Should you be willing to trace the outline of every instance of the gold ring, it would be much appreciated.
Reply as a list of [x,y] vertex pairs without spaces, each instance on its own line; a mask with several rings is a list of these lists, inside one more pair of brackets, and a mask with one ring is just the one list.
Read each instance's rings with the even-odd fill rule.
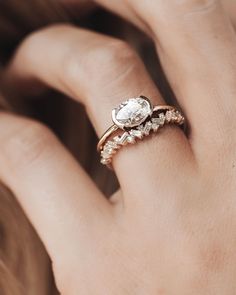
[[[130,143],[135,143],[137,139],[142,139],[147,136],[152,132],[157,132],[158,129],[168,123],[183,125],[185,120],[184,117],[175,107],[167,105],[158,105],[153,107],[149,99],[143,95],[137,98],[130,98],[123,102],[117,107],[112,110],[112,120],[114,124],[102,135],[97,145],[97,149],[101,156],[101,163],[110,166],[113,156],[121,147]],[[122,134],[115,136],[113,135],[118,131],[124,130]]]

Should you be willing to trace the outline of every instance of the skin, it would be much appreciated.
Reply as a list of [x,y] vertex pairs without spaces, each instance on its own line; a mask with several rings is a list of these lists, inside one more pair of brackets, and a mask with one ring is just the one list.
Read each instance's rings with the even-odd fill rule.
[[[236,139],[235,99],[236,87],[236,37],[230,18],[217,0],[125,1],[101,1],[101,4],[128,18],[153,38],[165,72],[180,105],[187,117],[191,132],[188,138],[178,127],[166,127],[160,133],[137,144],[122,149],[115,157],[113,163],[121,188],[114,195],[111,201],[106,200],[100,191],[47,127],[25,118],[2,112],[0,118],[0,176],[16,195],[42,239],[52,259],[57,286],[61,293],[66,295],[83,294],[151,294],[187,294],[236,294],[235,276],[236,272],[236,155],[235,151]],[[163,104],[164,100],[149,77],[140,59],[127,44],[119,40],[67,25],[55,25],[32,34],[21,44],[5,73],[7,81],[29,84],[35,80],[59,90],[84,104],[99,137],[110,124],[110,111],[125,98],[143,94],[151,98],[153,104]]]

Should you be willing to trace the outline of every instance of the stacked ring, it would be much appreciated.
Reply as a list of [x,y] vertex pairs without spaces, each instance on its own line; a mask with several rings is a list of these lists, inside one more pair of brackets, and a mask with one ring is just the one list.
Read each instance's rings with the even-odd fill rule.
[[[147,136],[158,131],[162,127],[167,124],[183,125],[185,120],[184,116],[173,106],[163,105],[159,105],[153,107],[149,99],[143,96],[139,96],[141,97],[128,99],[112,110],[112,119],[114,123],[103,135],[98,142],[97,149],[100,153],[101,157],[101,163],[110,167],[113,157],[120,148],[128,144],[133,144]],[[123,130],[123,133],[112,137],[117,130]]]

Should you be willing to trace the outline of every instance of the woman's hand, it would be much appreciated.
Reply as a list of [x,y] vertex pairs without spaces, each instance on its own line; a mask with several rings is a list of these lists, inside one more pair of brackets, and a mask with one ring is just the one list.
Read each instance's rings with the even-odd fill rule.
[[[135,145],[124,148],[114,158],[113,163],[121,188],[108,202],[87,175],[46,127],[27,119],[4,113],[0,114],[0,175],[4,182],[13,190],[41,237],[52,259],[58,287],[62,294],[74,295],[81,294],[156,294],[236,294],[236,254],[236,151],[236,118],[235,85],[236,71],[235,59],[236,51],[236,37],[228,19],[216,1],[135,1],[142,15],[149,15],[149,27],[152,31],[167,75],[180,104],[188,118],[191,129],[190,138],[186,137],[180,129],[173,127],[165,128],[157,135]],[[163,99],[152,82],[138,56],[124,42],[73,27],[58,25],[33,34],[20,47],[6,73],[8,80],[29,82],[36,79],[69,95],[84,104],[99,136],[110,124],[110,110],[126,98],[143,94],[151,98],[154,104],[163,103]]]

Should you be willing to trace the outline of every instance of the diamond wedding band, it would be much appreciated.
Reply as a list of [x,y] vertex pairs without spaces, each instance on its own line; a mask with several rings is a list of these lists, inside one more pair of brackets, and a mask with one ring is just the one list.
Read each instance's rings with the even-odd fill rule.
[[[108,166],[111,166],[112,158],[121,147],[129,144],[133,144],[147,136],[158,131],[162,127],[167,124],[183,125],[185,120],[184,117],[175,107],[166,105],[159,105],[153,107],[149,99],[141,95],[140,97],[128,99],[112,110],[112,120],[114,123],[102,136],[98,142],[97,149],[101,156],[101,163]],[[119,131],[119,136],[114,134]]]

